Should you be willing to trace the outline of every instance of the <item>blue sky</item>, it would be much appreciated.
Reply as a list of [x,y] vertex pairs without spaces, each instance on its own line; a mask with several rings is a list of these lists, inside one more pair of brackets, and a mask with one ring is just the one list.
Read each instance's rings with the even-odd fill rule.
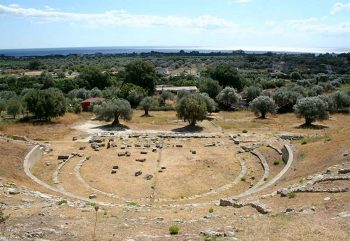
[[101,0],[97,1],[87,0],[16,0],[0,0],[0,49],[21,48],[108,46],[192,46],[217,49],[293,50],[335,48],[350,48],[350,0],[340,0]]

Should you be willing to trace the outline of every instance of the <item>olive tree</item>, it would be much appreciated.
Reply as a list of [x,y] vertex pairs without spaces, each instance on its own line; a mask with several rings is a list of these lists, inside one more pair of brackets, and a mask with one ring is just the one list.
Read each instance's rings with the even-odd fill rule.
[[0,98],[0,117],[3,110],[4,112],[6,109],[6,101],[5,100]]
[[294,106],[294,110],[298,117],[301,118],[305,118],[305,126],[310,126],[314,121],[319,120],[324,120],[329,118],[328,110],[328,106],[326,102],[325,102],[319,97],[307,97],[298,100],[296,105]]
[[286,87],[282,87],[278,89],[277,89],[273,97],[278,107],[278,111],[281,113],[288,112],[292,112],[293,110],[293,106],[297,103],[298,99],[302,98],[304,96],[303,95],[296,91],[290,89],[284,88]]
[[243,91],[244,96],[246,97],[247,103],[249,103],[255,99],[256,98],[260,96],[262,92],[262,89],[260,87],[256,86],[248,86],[250,87],[246,87]]
[[200,79],[198,85],[200,91],[208,94],[210,98],[214,98],[219,94],[222,89],[222,88],[217,80],[214,80],[210,78],[202,78],[204,79]]
[[13,116],[13,118],[16,118],[16,115],[22,112],[23,108],[22,100],[19,97],[15,96],[11,98],[10,98],[7,103],[7,113]]
[[234,88],[230,87],[227,87],[223,89],[216,97],[217,102],[222,106],[228,109],[230,109],[232,105],[239,103],[241,97]]
[[93,109],[93,110],[96,115],[96,119],[108,121],[113,120],[112,125],[120,125],[119,117],[120,118],[127,120],[131,120],[132,116],[132,111],[130,103],[127,100],[123,99],[112,99],[104,102],[100,105],[95,105]]
[[145,112],[143,116],[147,117],[151,116],[149,114],[149,110],[152,108],[157,107],[159,104],[157,100],[152,97],[148,96],[149,97],[145,97],[140,103],[140,106],[144,111]]
[[265,120],[267,112],[268,113],[272,113],[272,114],[276,113],[276,109],[277,107],[273,99],[267,96],[260,96],[256,98],[250,103],[250,107],[252,111],[254,111],[258,116],[259,112],[261,114],[260,117]]
[[195,126],[197,121],[201,121],[205,119],[207,116],[207,105],[204,97],[200,94],[190,94],[180,99],[176,105],[177,117],[184,120],[184,121],[188,121],[191,126]]
[[66,112],[66,100],[62,92],[58,89],[50,88],[51,89],[39,90],[30,90],[25,94],[24,98],[28,111],[32,112],[36,117],[40,119],[44,118],[46,121],[59,116],[63,116]]
[[342,109],[350,107],[350,96],[345,93],[345,92],[338,91],[333,93],[329,96],[334,100],[336,107],[336,108],[338,111]]
[[217,103],[206,93],[201,93],[201,94],[205,99],[207,108],[207,112],[210,113],[211,113],[217,110]]

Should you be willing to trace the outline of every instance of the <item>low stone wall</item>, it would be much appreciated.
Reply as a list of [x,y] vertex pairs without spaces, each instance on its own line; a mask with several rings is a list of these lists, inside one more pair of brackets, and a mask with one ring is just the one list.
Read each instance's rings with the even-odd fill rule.
[[289,145],[284,145],[284,146],[281,151],[282,151],[282,161],[283,159],[284,163],[288,163],[290,159],[291,161],[293,158],[293,153]]

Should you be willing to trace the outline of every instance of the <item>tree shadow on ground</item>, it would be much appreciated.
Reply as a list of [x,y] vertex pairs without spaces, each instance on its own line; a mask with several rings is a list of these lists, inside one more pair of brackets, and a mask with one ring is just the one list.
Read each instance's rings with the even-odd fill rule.
[[203,131],[203,127],[199,126],[195,126],[187,125],[187,126],[179,128],[172,129],[173,132],[185,133],[187,132],[191,133],[195,133],[202,132]]
[[294,127],[297,129],[311,129],[318,130],[330,128],[328,126],[320,125],[313,124],[309,125],[304,124]]
[[104,131],[123,131],[131,129],[127,126],[122,124],[117,125],[107,124],[105,125],[98,126],[91,128],[94,129],[102,129]]
[[144,114],[139,117],[144,117],[148,118],[149,117],[153,117],[153,116],[149,114],[147,115]]

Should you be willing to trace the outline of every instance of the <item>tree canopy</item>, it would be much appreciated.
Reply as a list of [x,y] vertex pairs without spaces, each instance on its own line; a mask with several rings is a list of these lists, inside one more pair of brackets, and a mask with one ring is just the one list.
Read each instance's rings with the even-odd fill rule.
[[273,99],[267,96],[259,96],[250,103],[250,107],[252,111],[254,111],[258,116],[259,112],[261,114],[261,118],[266,118],[266,114],[268,113],[272,113],[272,114],[276,113],[276,109],[277,107]]
[[29,90],[25,95],[25,99],[26,105],[28,110],[34,114],[36,118],[48,120],[52,118],[65,115],[66,109],[66,103],[65,98],[62,92],[57,89],[51,88],[44,90]]
[[149,97],[145,97],[140,103],[140,107],[145,111],[144,116],[147,117],[149,116],[149,111],[150,109],[158,106],[159,104],[157,100],[155,98],[148,96]]
[[124,99],[120,99],[116,98],[118,99],[113,99],[107,100],[100,105],[95,105],[93,110],[96,115],[96,119],[108,121],[113,120],[112,125],[120,125],[120,121],[119,119],[121,118],[125,120],[131,120],[132,116],[132,111],[130,103],[126,100]]
[[191,126],[193,126],[198,122],[196,121],[201,121],[205,119],[207,116],[207,105],[204,97],[200,94],[190,94],[180,99],[177,104],[176,109],[177,113],[177,117],[184,120],[184,121],[188,121]]
[[125,68],[125,81],[142,87],[147,90],[148,94],[149,95],[153,94],[157,77],[155,70],[155,67],[151,62],[142,60],[135,60],[137,61],[130,62]]
[[323,101],[320,97],[307,97],[305,98],[299,99],[297,103],[294,107],[294,110],[298,117],[300,118],[304,117],[305,119],[305,124],[306,126],[310,126],[314,121],[319,120],[324,120],[329,118],[328,110],[327,112],[328,107],[327,103]]
[[230,87],[226,87],[217,95],[216,99],[220,106],[226,109],[231,109],[232,107],[232,105],[239,103],[239,102],[241,98],[237,91],[234,88]]
[[218,81],[221,86],[226,87],[228,86],[233,87],[240,91],[241,91],[246,84],[244,80],[239,74],[237,70],[233,65],[227,64],[220,64],[215,68],[211,70],[209,70],[210,75],[213,79]]

